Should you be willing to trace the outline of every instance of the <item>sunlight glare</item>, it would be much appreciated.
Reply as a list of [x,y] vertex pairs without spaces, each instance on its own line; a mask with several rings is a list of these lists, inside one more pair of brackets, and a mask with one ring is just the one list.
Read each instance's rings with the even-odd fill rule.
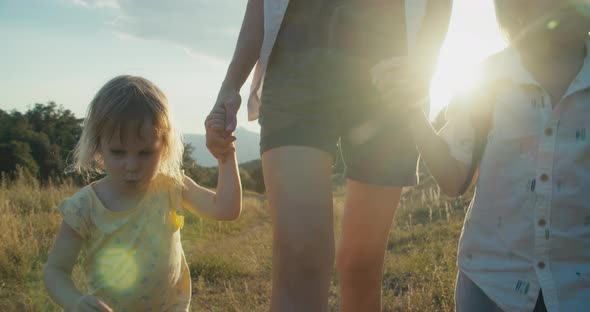
[[441,50],[437,69],[433,77],[430,92],[431,100],[430,117],[432,121],[448,105],[453,93],[464,90],[475,85],[478,79],[477,65],[488,56],[504,48],[506,43],[496,24],[493,1],[489,0],[485,1],[457,0],[454,5],[449,32]]
[[119,291],[125,291],[131,289],[137,284],[139,272],[138,266],[135,258],[129,251],[122,248],[108,248],[103,250],[96,260],[96,265],[102,281],[110,288]]

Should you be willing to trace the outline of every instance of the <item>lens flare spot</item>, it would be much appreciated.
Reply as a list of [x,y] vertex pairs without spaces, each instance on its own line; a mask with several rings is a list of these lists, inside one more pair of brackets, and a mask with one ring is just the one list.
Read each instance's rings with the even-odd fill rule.
[[547,23],[547,28],[550,30],[556,29],[559,25],[559,21],[557,20],[552,20]]
[[97,257],[96,264],[101,279],[105,285],[114,290],[123,291],[131,289],[137,284],[139,272],[137,262],[132,252],[121,248],[107,248]]

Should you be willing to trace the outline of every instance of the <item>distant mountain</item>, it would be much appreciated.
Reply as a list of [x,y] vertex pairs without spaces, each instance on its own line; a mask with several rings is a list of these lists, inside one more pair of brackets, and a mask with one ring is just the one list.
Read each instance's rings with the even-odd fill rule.
[[[234,133],[237,139],[235,143],[236,147],[236,151],[239,163],[247,162],[253,160],[260,159],[259,146],[259,134],[240,127]],[[185,134],[183,135],[185,143],[190,143],[194,148],[193,157],[198,165],[209,167],[217,166],[217,161],[209,152],[206,147],[205,134]]]

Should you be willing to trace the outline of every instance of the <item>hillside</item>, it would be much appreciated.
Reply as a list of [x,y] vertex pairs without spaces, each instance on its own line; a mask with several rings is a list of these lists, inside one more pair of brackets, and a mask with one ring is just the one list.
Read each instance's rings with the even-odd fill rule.
[[[240,163],[246,162],[260,158],[259,147],[259,134],[241,127],[235,130],[235,135],[237,139],[236,143],[236,150],[239,164]],[[192,155],[198,165],[206,167],[210,167],[217,166],[217,161],[208,151],[206,147],[205,138],[205,134],[184,134],[183,136],[186,143],[190,143],[195,149]]]

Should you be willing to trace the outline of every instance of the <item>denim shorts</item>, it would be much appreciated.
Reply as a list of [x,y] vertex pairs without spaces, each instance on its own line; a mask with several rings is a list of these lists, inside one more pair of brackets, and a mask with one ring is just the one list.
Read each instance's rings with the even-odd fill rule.
[[374,59],[357,57],[328,48],[309,48],[299,54],[293,53],[272,56],[267,71],[262,92],[259,122],[261,126],[261,154],[274,148],[290,145],[312,147],[329,153],[335,158],[340,155],[346,167],[346,178],[369,184],[388,186],[409,186],[417,184],[417,167],[418,153],[413,137],[406,123],[407,118],[398,107],[403,107],[405,98],[395,98],[385,100],[374,86],[370,72],[375,63]]

